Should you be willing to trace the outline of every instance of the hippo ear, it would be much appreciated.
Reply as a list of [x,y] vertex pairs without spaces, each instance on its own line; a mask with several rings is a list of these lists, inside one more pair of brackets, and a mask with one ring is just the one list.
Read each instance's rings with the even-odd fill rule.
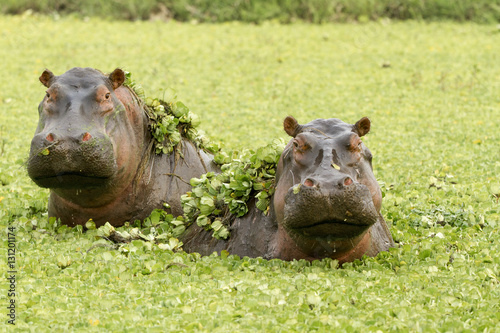
[[113,89],[116,89],[122,85],[125,80],[125,74],[122,69],[116,68],[109,76],[109,78],[112,83],[113,87]]
[[302,127],[302,126],[298,124],[297,120],[294,117],[290,116],[289,116],[284,119],[284,124],[283,122],[285,132],[290,136],[295,137],[300,131]]
[[359,136],[360,137],[361,137],[367,134],[370,130],[371,123],[369,119],[367,117],[363,117],[358,121],[356,123],[353,127],[353,132],[357,133]]
[[50,70],[46,69],[41,75],[39,78],[40,82],[46,87],[48,88],[49,87],[51,82],[50,82],[55,76]]

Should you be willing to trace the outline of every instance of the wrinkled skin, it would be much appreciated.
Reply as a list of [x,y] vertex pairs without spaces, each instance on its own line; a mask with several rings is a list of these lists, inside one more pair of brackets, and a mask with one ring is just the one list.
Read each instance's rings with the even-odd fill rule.
[[277,167],[276,190],[272,199],[269,216],[264,216],[255,206],[255,199],[249,203],[249,212],[246,216],[235,219],[231,226],[231,237],[226,241],[211,239],[209,233],[194,225],[186,233],[183,239],[185,251],[206,254],[216,251],[226,250],[233,254],[252,257],[277,258],[285,260],[302,259],[310,260],[326,258],[337,259],[340,264],[358,259],[365,255],[373,256],[395,245],[386,224],[380,213],[382,194],[372,171],[372,154],[360,139],[371,130],[369,118],[363,118],[354,125],[347,124],[338,119],[317,119],[305,125],[299,125],[293,117],[287,117],[284,122],[284,130],[293,138],[284,150]]
[[162,208],[165,202],[171,205],[171,213],[181,215],[180,195],[189,190],[190,186],[185,182],[214,168],[211,158],[184,139],[181,144],[184,158],[176,158],[175,154],[157,156],[152,149],[152,138],[148,129],[148,120],[140,100],[129,88],[122,85],[125,78],[123,70],[117,69],[107,76],[92,68],[73,68],[59,77],[47,70],[40,76],[40,81],[47,87],[46,95],[39,106],[39,124],[32,142],[28,164],[28,174],[37,185],[50,189],[48,213],[70,226],[85,224],[91,217],[98,227],[108,221],[115,226],[123,225],[127,221],[146,218],[154,208]]

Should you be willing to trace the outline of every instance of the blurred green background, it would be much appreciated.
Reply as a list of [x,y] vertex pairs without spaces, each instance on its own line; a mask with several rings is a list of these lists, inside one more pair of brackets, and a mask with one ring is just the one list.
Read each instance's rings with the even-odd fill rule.
[[315,23],[365,21],[383,18],[400,19],[409,19],[471,21],[486,23],[497,22],[500,18],[500,0],[494,0],[332,0],[205,0],[115,0],[111,1],[91,0],[1,0],[0,5],[0,13],[9,14],[19,14],[27,10],[31,10],[45,14],[72,14],[82,16],[95,16],[106,18],[133,20],[153,19],[186,21],[213,22],[240,21],[258,23],[268,20],[276,20],[282,23],[305,21]]

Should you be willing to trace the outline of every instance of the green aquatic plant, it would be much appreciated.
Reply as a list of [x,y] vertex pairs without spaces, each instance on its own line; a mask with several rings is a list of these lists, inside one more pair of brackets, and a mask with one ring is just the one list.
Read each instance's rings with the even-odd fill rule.
[[229,237],[229,224],[236,217],[241,217],[248,212],[248,201],[255,196],[256,202],[256,207],[265,213],[268,213],[270,200],[275,190],[275,181],[276,167],[285,143],[281,140],[276,140],[271,143],[254,151],[246,149],[238,153],[232,153],[233,159],[226,153],[222,151],[215,156],[216,163],[221,164],[221,174],[210,172],[199,177],[191,179],[192,191],[181,196],[181,201],[187,221],[191,223],[196,222],[199,226],[212,231],[215,238],[224,239]]

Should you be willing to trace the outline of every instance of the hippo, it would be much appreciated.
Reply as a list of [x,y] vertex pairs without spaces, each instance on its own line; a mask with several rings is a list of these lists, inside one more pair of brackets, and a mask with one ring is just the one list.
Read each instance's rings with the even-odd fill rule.
[[179,196],[190,189],[189,179],[217,169],[212,157],[183,137],[180,143],[181,152],[158,155],[154,152],[152,135],[148,129],[149,121],[143,101],[129,87],[124,86],[125,72],[116,68],[109,76],[93,68],[74,68],[59,76],[46,69],[39,78],[42,84],[47,87],[46,94],[39,106],[39,123],[31,143],[30,155],[27,164],[28,175],[38,186],[50,189],[48,208],[48,217],[55,217],[68,226],[84,225],[91,218],[98,227],[108,222],[114,226],[121,226],[126,222],[145,219],[155,208],[163,208],[166,202],[170,207],[168,211],[175,215],[183,214]]
[[294,117],[289,116],[284,121],[284,130],[292,139],[285,148],[278,162],[275,183],[275,192],[272,196],[267,216],[256,208],[256,198],[251,198],[248,204],[248,214],[235,218],[228,227],[232,235],[226,240],[215,239],[206,231],[195,224],[191,225],[182,236],[183,249],[188,252],[198,252],[203,255],[207,255],[225,250],[238,256],[261,257],[268,259],[278,258],[284,260],[304,259],[309,261],[326,258],[337,259],[340,265],[360,258],[365,255],[373,256],[394,246],[393,239],[386,223],[380,213],[382,197],[380,188],[372,171],[372,154],[360,139],[370,131],[371,122],[366,116],[352,125],[337,119],[317,119],[301,126]]

